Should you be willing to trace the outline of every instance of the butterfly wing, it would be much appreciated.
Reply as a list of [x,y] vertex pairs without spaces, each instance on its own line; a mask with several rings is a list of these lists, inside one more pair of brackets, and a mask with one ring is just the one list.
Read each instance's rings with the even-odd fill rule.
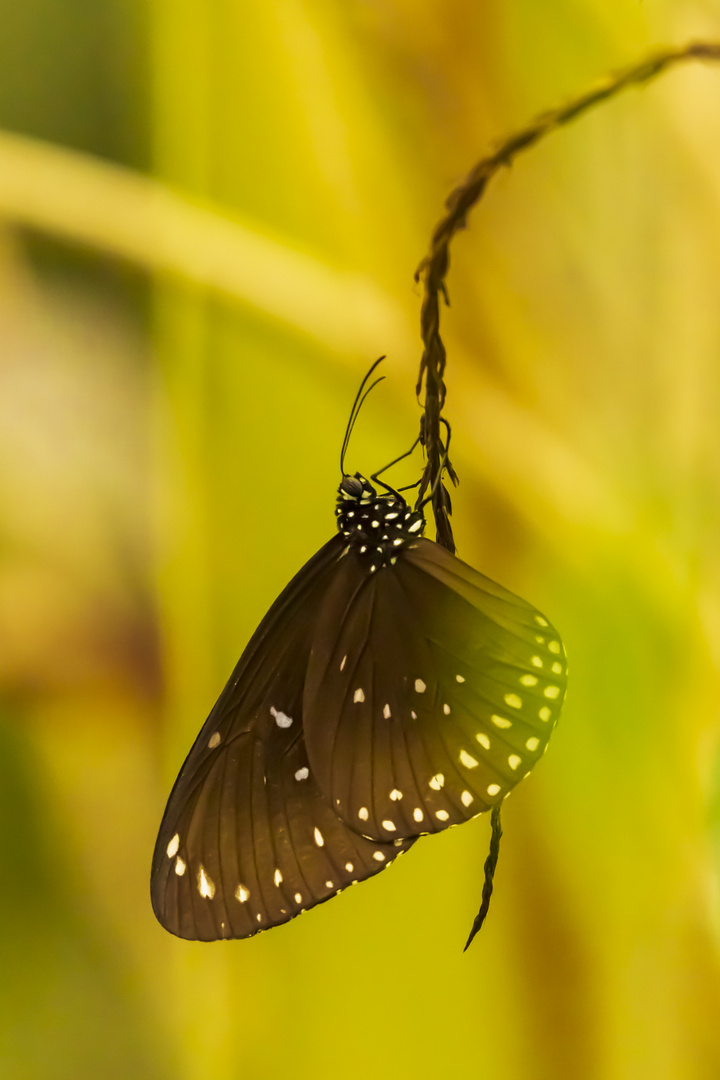
[[426,538],[403,548],[395,564],[370,575],[352,551],[335,574],[316,625],[304,697],[306,746],[314,776],[339,815],[363,835],[383,840],[441,830],[477,815],[503,799],[528,772],[544,752],[561,707],[566,685],[566,664],[560,637],[540,612]]
[[271,608],[248,645],[189,754],[168,801],[153,857],[151,893],[154,912],[164,928],[181,937],[199,940],[246,937],[286,921],[388,866],[412,841],[377,843],[363,838],[339,819],[319,788],[309,766],[303,735],[303,691],[315,619],[325,592],[344,550],[341,538],[336,536],[300,571]]

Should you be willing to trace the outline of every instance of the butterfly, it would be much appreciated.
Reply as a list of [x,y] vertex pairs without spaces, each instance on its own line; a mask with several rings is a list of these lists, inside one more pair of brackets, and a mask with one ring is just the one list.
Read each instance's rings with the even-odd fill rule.
[[169,931],[186,939],[246,938],[287,921],[387,868],[421,836],[460,824],[499,804],[542,756],[559,715],[566,688],[566,659],[560,637],[543,614],[424,536],[424,502],[413,505],[378,477],[344,473],[344,457],[368,373],[354,404],[341,455],[341,478],[336,503],[337,531],[283,590],[254,633],[189,753],[171,793],[161,825],[152,863],[151,898],[156,918]]

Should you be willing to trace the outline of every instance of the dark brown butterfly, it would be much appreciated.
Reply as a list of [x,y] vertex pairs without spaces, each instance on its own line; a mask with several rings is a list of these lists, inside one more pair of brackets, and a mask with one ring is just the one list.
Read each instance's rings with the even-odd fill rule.
[[[189,939],[243,938],[282,923],[386,868],[422,834],[440,831],[474,817],[502,801],[544,753],[561,708],[566,686],[566,663],[560,638],[543,614],[423,536],[423,503],[413,507],[388,484],[343,473],[336,505],[338,532],[296,575],[270,609],[253,636],[189,754],[168,801],[153,858],[151,889],[154,912],[166,930]],[[359,393],[345,438],[341,463],[358,408]]]

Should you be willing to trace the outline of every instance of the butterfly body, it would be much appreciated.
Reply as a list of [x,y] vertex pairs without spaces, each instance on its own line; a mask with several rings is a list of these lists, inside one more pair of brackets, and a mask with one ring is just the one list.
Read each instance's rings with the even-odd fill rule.
[[542,614],[425,537],[422,508],[413,508],[392,488],[381,494],[360,474],[342,476],[336,507],[338,532],[295,576],[262,620],[192,748],[170,796],[156,846],[151,881],[153,908],[162,925],[179,936],[204,940],[245,937],[281,923],[387,867],[422,834],[440,831],[478,815],[503,799],[544,752],[565,693],[565,659],[559,637]]

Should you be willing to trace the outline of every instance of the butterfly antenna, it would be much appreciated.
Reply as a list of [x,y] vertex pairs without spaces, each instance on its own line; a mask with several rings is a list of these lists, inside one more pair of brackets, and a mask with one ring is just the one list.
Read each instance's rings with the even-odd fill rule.
[[341,472],[343,476],[345,475],[344,466],[345,455],[354,426],[363,404],[368,395],[385,377],[384,375],[377,379],[366,389],[365,388],[368,381],[377,367],[386,357],[381,355],[372,365],[366,374],[360,386],[355,398],[346,430],[341,450],[340,462]]

